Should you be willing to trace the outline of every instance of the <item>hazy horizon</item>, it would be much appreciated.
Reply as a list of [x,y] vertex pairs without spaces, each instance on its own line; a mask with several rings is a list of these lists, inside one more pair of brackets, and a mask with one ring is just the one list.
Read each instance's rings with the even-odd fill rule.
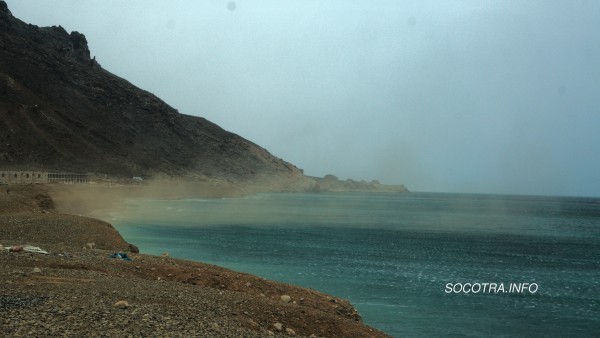
[[184,114],[201,116],[247,139],[305,170],[306,175],[373,180],[391,184],[404,184],[412,191],[523,194],[544,195],[600,196],[600,157],[598,153],[600,110],[600,2],[588,1],[373,1],[369,2],[300,0],[228,1],[79,1],[6,0],[14,17],[38,26],[62,25],[67,31],[78,31],[86,35],[91,53],[105,69],[154,94]]

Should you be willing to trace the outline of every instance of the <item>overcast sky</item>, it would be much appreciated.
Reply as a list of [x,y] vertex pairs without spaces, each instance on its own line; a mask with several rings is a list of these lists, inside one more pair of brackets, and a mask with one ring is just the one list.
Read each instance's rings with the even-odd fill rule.
[[340,177],[406,184],[413,191],[469,192],[600,196],[600,1],[546,0],[463,1],[257,0],[222,1],[8,0],[9,10],[20,19],[39,26],[57,25],[84,33],[98,62],[106,69],[159,96],[181,113],[202,116],[268,149],[272,153],[303,168],[308,175],[322,176],[329,173]]

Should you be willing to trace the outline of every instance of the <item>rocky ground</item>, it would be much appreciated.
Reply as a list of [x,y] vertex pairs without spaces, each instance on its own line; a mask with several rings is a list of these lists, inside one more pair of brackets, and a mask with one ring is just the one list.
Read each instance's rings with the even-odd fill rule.
[[[311,290],[266,280],[259,277],[233,271],[212,265],[171,258],[167,255],[159,257],[129,252],[133,249],[108,223],[83,217],[57,213],[43,186],[12,186],[10,196],[2,191],[0,203],[0,253],[0,324],[4,336],[170,336],[231,337],[298,336],[348,337],[385,337],[386,335],[363,324],[356,310],[346,301]],[[49,253],[11,252],[5,248],[17,245],[31,245],[40,247]],[[126,252],[131,261],[110,257],[114,252]]]

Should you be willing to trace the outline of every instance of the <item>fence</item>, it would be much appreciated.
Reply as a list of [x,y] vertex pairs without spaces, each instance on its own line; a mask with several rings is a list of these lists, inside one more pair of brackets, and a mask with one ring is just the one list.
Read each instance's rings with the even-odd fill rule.
[[58,173],[48,173],[48,182],[51,183],[88,183],[89,181],[89,176],[91,175],[83,174]]

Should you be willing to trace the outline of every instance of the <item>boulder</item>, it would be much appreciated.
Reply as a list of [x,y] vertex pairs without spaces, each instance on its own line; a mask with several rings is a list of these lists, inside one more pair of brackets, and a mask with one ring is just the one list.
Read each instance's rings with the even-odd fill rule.
[[132,244],[129,244],[129,251],[132,253],[139,253],[139,249],[136,245]]
[[22,252],[24,250],[23,246],[11,246],[9,250],[9,252]]

